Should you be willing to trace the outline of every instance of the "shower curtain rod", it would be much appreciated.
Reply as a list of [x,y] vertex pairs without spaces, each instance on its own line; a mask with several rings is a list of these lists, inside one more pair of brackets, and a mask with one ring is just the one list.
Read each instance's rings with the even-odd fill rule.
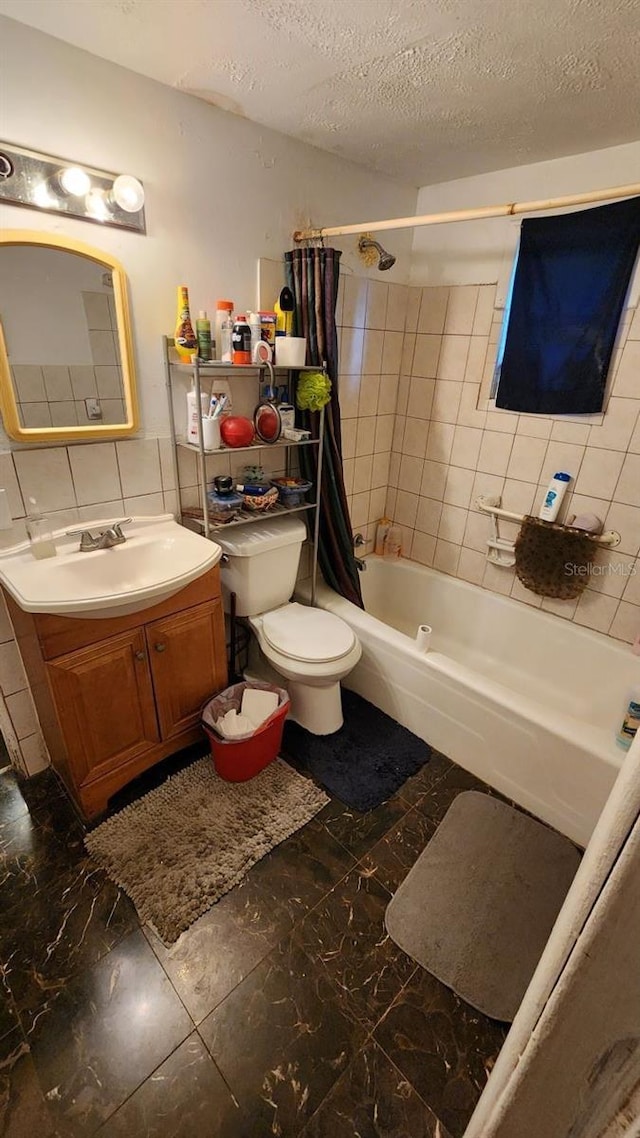
[[603,201],[640,195],[640,183],[625,185],[549,199],[482,207],[431,214],[330,227],[311,228],[294,231],[293,239],[296,243],[310,239],[352,234],[369,233],[431,225],[499,217],[557,209]]

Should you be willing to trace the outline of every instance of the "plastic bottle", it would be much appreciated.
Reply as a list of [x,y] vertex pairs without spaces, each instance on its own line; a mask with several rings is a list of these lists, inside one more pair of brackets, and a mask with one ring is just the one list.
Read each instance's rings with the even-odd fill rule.
[[232,338],[232,363],[236,366],[244,366],[251,365],[251,330],[246,318],[246,314],[238,315],[233,325]]
[[254,353],[257,345],[261,340],[261,321],[259,313],[249,312],[247,318],[250,329],[251,337],[251,359],[254,360]]
[[572,476],[565,472],[555,473],[548,486],[543,503],[538,514],[540,518],[549,521],[553,521],[557,518],[562,500]]
[[215,338],[216,360],[231,363],[231,334],[233,322],[232,316],[233,310],[233,300],[217,300],[216,307],[215,330]]
[[[191,390],[187,392],[187,441],[195,445],[199,444],[197,399],[194,378],[192,382]],[[201,391],[201,413],[202,417],[207,416],[209,409],[209,398],[207,393]]]
[[380,519],[376,531],[374,550],[374,554],[381,556],[384,554],[385,544],[391,524],[391,520],[385,516]]
[[629,749],[640,727],[640,688],[632,693],[628,701],[627,709],[616,737],[616,742],[625,750]]
[[30,510],[26,520],[26,527],[30,542],[30,549],[33,557],[38,560],[52,557],[56,555],[56,549],[49,520],[42,513],[38,506],[35,498],[29,497]]
[[212,350],[211,325],[205,310],[201,310],[196,321],[196,332],[198,344],[198,355],[200,359],[207,362],[211,361],[213,357]]
[[391,558],[400,558],[402,555],[402,532],[400,528],[390,524],[384,544],[384,556]]
[[188,290],[187,286],[178,286],[177,295],[177,310],[176,325],[174,341],[176,350],[182,363],[190,363],[193,355],[197,353],[198,344],[191,320],[190,314]]

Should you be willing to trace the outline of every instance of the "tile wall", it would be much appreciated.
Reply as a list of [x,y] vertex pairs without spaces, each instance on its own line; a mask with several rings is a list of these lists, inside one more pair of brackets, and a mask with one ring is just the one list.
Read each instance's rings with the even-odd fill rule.
[[[385,510],[403,528],[405,556],[630,643],[640,632],[640,311],[626,311],[612,367],[610,393],[604,416],[556,417],[522,415],[493,408],[487,397],[504,312],[495,308],[495,285],[410,289]],[[536,512],[551,475],[561,468],[573,474],[572,492],[566,495],[562,516],[592,512],[623,536],[620,547],[599,557],[613,567],[612,573],[592,577],[579,601],[544,600],[523,587],[513,572],[487,563],[485,556],[490,520],[473,507],[477,495],[501,495],[503,508],[520,513]],[[517,523],[500,522],[500,534],[512,540],[517,534]]]

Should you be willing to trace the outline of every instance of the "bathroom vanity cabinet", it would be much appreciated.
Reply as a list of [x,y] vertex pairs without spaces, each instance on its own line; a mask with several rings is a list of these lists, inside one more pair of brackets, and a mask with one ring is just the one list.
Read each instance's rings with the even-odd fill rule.
[[204,701],[227,685],[227,672],[224,621],[220,591],[219,569],[215,567],[160,605],[133,614],[105,619],[82,619],[24,612],[5,594],[52,762],[84,817],[90,819],[102,812],[112,794],[155,762],[203,738],[199,714]]

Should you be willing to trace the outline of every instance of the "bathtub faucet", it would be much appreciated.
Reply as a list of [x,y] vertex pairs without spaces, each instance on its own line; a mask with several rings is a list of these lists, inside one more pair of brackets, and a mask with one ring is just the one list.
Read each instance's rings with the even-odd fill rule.
[[[354,550],[365,545],[365,539],[361,532],[354,535],[353,542]],[[363,572],[367,569],[366,561],[356,556],[355,559],[357,571]]]

